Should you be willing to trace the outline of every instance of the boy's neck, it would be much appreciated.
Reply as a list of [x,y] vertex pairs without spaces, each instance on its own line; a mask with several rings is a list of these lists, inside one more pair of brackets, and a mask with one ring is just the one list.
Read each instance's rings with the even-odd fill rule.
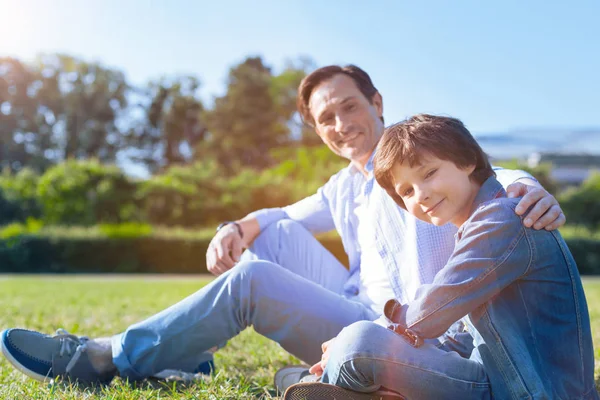
[[471,215],[474,201],[477,196],[482,185],[476,182],[471,182],[470,189],[470,194],[468,200],[463,208],[460,213],[456,215],[454,219],[450,222],[458,228],[460,228],[464,223]]

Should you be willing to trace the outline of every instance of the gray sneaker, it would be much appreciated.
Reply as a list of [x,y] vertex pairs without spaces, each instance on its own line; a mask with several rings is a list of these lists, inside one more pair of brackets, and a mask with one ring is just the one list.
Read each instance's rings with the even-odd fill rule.
[[280,393],[284,393],[290,385],[296,384],[302,382],[315,382],[320,381],[318,377],[309,373],[309,367],[304,365],[299,365],[295,366],[287,366],[280,369],[276,372],[274,379],[274,384],[279,394]]
[[57,330],[56,335],[45,335],[38,332],[22,329],[9,329],[2,332],[0,338],[0,346],[4,355],[12,365],[27,376],[40,381],[47,381],[60,377],[86,384],[108,384],[115,375],[116,371],[100,373],[94,369],[87,354],[89,338],[85,337],[78,337],[69,333],[62,329]]

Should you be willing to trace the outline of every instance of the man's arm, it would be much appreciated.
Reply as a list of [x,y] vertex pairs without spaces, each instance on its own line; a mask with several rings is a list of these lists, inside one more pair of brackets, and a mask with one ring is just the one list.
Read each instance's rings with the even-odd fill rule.
[[229,224],[219,230],[211,241],[207,250],[206,261],[208,271],[217,276],[232,268],[239,260],[244,248],[250,247],[261,231],[273,223],[285,219],[291,219],[300,223],[308,230],[314,233],[328,231],[335,228],[327,194],[336,183],[337,174],[333,176],[330,180],[313,195],[284,208],[275,208],[258,210],[249,214],[240,220],[236,221],[240,229],[234,224]]
[[421,286],[414,301],[404,305],[394,301],[387,302],[385,310],[386,317],[394,324],[394,330],[414,337],[417,347],[422,339],[438,337],[444,333],[450,325],[500,293],[504,288],[526,273],[530,264],[530,256],[524,228],[520,219],[506,202],[493,202],[475,212],[465,229],[455,251],[445,267],[436,276],[433,283]]
[[523,223],[527,227],[532,227],[537,230],[541,229],[552,230],[556,229],[565,224],[566,218],[556,198],[548,192],[529,174],[523,171],[517,170],[511,170],[495,167],[498,181],[505,187],[508,197],[522,197],[516,209],[517,215],[524,215],[527,210],[530,209]]

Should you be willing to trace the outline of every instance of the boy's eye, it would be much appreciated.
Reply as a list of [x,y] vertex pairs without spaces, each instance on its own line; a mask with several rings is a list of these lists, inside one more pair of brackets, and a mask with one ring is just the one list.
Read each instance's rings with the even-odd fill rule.
[[405,196],[409,196],[413,192],[412,188],[409,188],[404,190],[402,196],[407,197]]
[[437,170],[438,169],[433,169],[431,170],[427,173],[425,177],[428,178],[435,174],[435,173]]
[[330,124],[330,123],[333,119],[334,118],[330,115],[328,115],[321,118],[320,122],[322,125],[326,125]]

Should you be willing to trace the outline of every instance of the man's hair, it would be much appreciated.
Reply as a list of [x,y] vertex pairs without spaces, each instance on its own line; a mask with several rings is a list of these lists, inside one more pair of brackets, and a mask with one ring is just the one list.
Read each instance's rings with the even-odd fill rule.
[[471,180],[481,185],[488,178],[495,175],[487,156],[468,130],[460,120],[454,118],[424,114],[418,114],[404,121],[397,123],[386,128],[376,150],[374,161],[374,176],[381,187],[385,189],[398,205],[406,209],[401,197],[395,192],[394,183],[391,171],[395,163],[409,162],[410,167],[421,164],[422,157],[430,154],[442,160],[453,162],[459,168],[465,168],[475,165],[475,169],[470,176]]
[[[329,65],[318,69],[306,76],[301,82],[298,90],[297,99],[297,108],[304,123],[312,128],[316,127],[315,126],[314,120],[310,112],[309,105],[310,98],[314,89],[323,82],[330,79],[334,76],[340,74],[346,75],[354,81],[358,88],[368,101],[372,104],[373,97],[378,91],[373,84],[369,75],[362,69],[354,65],[347,65],[343,67],[336,65]],[[383,117],[380,118],[383,122]]]

